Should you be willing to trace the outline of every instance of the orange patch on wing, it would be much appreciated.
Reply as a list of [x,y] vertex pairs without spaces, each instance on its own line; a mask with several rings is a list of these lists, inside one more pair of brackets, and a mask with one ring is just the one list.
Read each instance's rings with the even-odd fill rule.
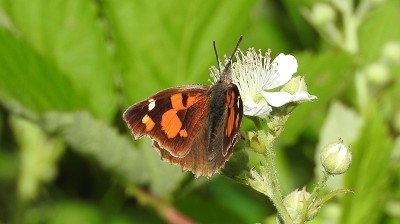
[[225,132],[226,136],[230,136],[232,132],[235,122],[234,113],[235,115],[234,106],[233,108],[234,104],[235,94],[234,92],[231,92],[231,94],[227,94],[227,100],[228,104],[229,116],[227,122],[227,126]]
[[176,137],[180,130],[182,126],[182,123],[176,113],[177,113],[177,110],[173,109],[170,109],[162,115],[161,125],[162,129],[166,134],[168,138],[172,138]]
[[199,99],[198,97],[194,96],[188,96],[187,100],[187,104],[186,108],[190,107],[191,106],[196,103]]
[[148,132],[151,131],[154,127],[155,126],[155,122],[147,115],[145,115],[142,119],[142,123],[146,125],[146,129],[144,129]]
[[235,94],[234,92],[231,92],[231,98],[229,103],[229,107],[232,108],[234,104]]
[[172,95],[170,99],[171,101],[172,108],[176,110],[183,110],[188,108],[197,102],[200,99],[196,96],[187,96],[186,105],[185,107],[183,104],[183,98],[182,93],[178,93],[173,95]]
[[172,109],[169,110],[162,115],[161,126],[163,131],[164,131],[168,138],[173,138],[177,136],[178,134],[182,137],[187,137],[188,135],[187,131],[184,129],[181,130],[182,126],[182,122],[179,118],[177,114],[178,111],[182,110],[186,110],[194,104],[200,99],[197,95],[193,96],[187,96],[186,102],[186,106],[183,105],[183,97],[182,93],[173,94],[170,98]]
[[182,93],[177,93],[179,94],[175,94],[170,97],[172,108],[176,110],[182,110],[187,108],[183,106],[183,100]]
[[232,108],[228,109],[230,110],[230,112],[227,123],[226,134],[228,136],[230,136],[232,132],[234,123],[234,109]]
[[187,138],[188,134],[186,130],[185,129],[181,129],[183,130],[180,130],[179,135],[180,133],[180,136],[185,138],[186,136]]

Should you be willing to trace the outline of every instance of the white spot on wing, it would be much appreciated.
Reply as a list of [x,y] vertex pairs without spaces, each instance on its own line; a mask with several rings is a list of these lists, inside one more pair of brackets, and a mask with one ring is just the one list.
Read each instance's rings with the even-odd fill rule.
[[156,105],[156,104],[155,100],[152,98],[148,100],[149,104],[148,107],[148,111],[151,111]]

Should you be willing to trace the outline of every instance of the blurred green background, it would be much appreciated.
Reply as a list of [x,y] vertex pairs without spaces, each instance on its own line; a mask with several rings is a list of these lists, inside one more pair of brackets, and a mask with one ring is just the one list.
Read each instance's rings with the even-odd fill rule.
[[[373,1],[355,1],[355,7],[367,2],[375,5],[359,23],[356,42],[357,50],[351,50],[331,42],[303,16],[319,1],[307,0],[262,1],[256,0],[189,1],[169,0],[164,1],[108,0],[0,0],[0,223],[166,223],[165,210],[173,208],[187,218],[199,223],[261,223],[274,222],[275,211],[269,200],[263,195],[222,175],[217,175],[209,180],[204,178],[194,179],[191,173],[182,173],[180,168],[160,160],[147,138],[134,142],[121,118],[123,112],[128,106],[145,98],[164,88],[192,83],[209,84],[209,67],[216,64],[212,44],[215,39],[221,55],[230,53],[240,35],[245,36],[240,49],[252,47],[265,51],[270,48],[274,57],[281,52],[294,55],[300,64],[297,74],[304,75],[310,93],[319,97],[317,101],[301,105],[293,112],[276,147],[281,187],[285,195],[297,188],[308,186],[311,190],[321,173],[317,151],[325,145],[342,138],[345,144],[351,144],[353,163],[346,175],[331,179],[328,185],[333,188],[350,188],[356,192],[333,200],[323,207],[314,223],[400,223],[400,102],[400,61],[385,62],[384,49],[393,50],[392,56],[396,56],[396,48],[386,43],[400,41],[400,0]],[[348,28],[339,12],[335,11],[340,30]],[[371,65],[381,65],[370,73]]]

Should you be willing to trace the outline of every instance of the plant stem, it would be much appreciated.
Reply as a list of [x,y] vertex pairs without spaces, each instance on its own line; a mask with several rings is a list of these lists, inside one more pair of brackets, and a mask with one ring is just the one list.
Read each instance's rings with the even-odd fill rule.
[[300,217],[299,223],[303,223],[307,221],[308,217],[308,212],[310,211],[310,207],[312,206],[319,194],[322,188],[326,186],[326,183],[330,175],[328,173],[324,172],[324,174],[320,181],[319,181],[317,185],[314,189],[310,196],[310,197],[305,203],[303,207],[302,213]]
[[[267,127],[265,127],[260,119],[254,117],[253,121],[258,129],[258,135],[261,145],[266,149],[262,150],[265,152],[264,155],[266,162],[266,171],[268,176],[263,178],[267,187],[271,190],[271,194],[266,194],[274,204],[280,217],[284,223],[292,223],[292,220],[285,206],[284,206],[282,194],[280,190],[279,181],[278,182],[277,171],[275,165],[275,154],[272,147],[274,139],[281,133],[282,128],[278,127],[281,125],[273,125],[270,129],[271,131],[269,132]],[[276,124],[281,124],[281,122],[277,122]]]
[[132,186],[127,189],[128,194],[129,194],[136,198],[141,204],[145,205],[149,205],[153,207],[160,215],[166,222],[171,223],[192,224],[194,223],[194,222],[182,214],[169,204],[145,192],[136,186]]
[[324,171],[324,175],[323,176],[317,185],[314,189],[310,197],[310,200],[308,201],[313,201],[318,195],[321,189],[326,186],[326,183],[328,179],[330,176],[330,174],[329,174],[325,172]]
[[272,194],[269,196],[271,200],[276,208],[279,215],[285,224],[286,223],[292,223],[292,220],[285,206],[284,206],[282,194],[280,190],[278,178],[276,174],[275,159],[275,154],[272,150],[272,149],[273,148],[268,146],[268,138],[266,134],[263,130],[259,130],[259,135],[261,142],[262,142],[264,147],[266,147],[264,155],[266,160],[266,169],[268,176],[268,177],[263,179],[268,182],[266,184],[271,190]]
[[353,1],[347,1],[349,2],[344,1],[343,3],[344,5],[340,9],[342,13],[343,26],[344,30],[344,49],[353,54],[357,53],[359,49],[358,48],[358,37],[357,33],[358,29],[358,22],[353,13],[354,13],[354,8]]

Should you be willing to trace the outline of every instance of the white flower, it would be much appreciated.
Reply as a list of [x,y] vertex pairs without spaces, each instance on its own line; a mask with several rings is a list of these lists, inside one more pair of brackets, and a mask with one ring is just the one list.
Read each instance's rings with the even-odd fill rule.
[[[310,101],[318,97],[310,95],[307,91],[307,88],[303,79],[298,77],[291,79],[294,73],[297,72],[297,60],[291,55],[279,54],[271,63],[270,50],[263,56],[260,49],[258,54],[252,47],[244,54],[240,49],[236,55],[237,60],[233,65],[232,82],[236,84],[243,100],[244,106],[244,114],[250,116],[267,117],[274,107],[280,107],[288,103],[293,102]],[[211,71],[215,81],[218,80],[218,70],[214,67]],[[284,87],[277,91],[271,91],[279,87]],[[292,80],[293,82],[288,82]]]

